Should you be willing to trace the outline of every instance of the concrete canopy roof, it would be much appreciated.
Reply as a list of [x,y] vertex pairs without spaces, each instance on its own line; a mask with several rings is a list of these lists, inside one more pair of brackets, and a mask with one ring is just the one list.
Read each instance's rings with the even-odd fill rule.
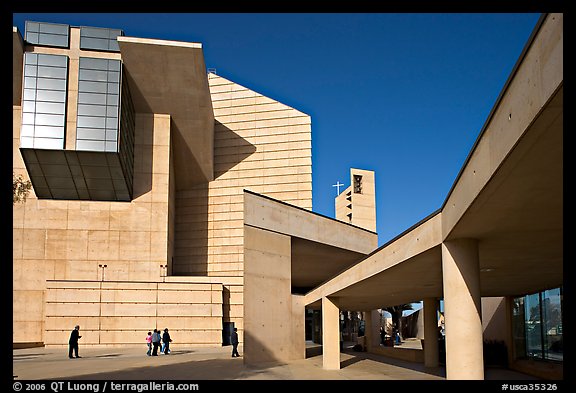
[[291,260],[291,283],[293,292],[301,293],[315,287],[344,269],[355,263],[377,247],[377,237],[376,233],[279,201],[244,189],[244,225],[290,236]]
[[323,296],[337,297],[340,309],[368,310],[418,301],[428,297],[443,297],[441,242],[462,238],[478,239],[481,296],[518,296],[560,286],[563,282],[563,65],[562,14],[549,14],[538,26],[513,72],[439,213],[418,224],[380,248],[360,262],[305,295],[304,303],[315,308]]
[[172,142],[176,175],[176,188],[183,189],[202,182],[213,180],[213,151],[214,117],[205,64],[201,44],[119,36],[118,41],[136,112],[145,113],[170,114],[171,118],[172,134],[174,138]]

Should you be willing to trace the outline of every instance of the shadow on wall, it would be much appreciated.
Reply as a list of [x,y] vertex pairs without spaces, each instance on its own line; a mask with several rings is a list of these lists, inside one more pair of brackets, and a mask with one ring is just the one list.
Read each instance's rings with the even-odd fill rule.
[[152,189],[153,151],[153,147],[151,143],[147,144],[142,143],[145,141],[154,141],[154,119],[152,115],[136,116],[134,134],[135,143],[134,147],[133,190],[133,200],[151,191]]
[[253,334],[245,330],[244,331],[244,340],[243,344],[244,354],[240,353],[244,358],[244,362],[248,365],[257,365],[260,367],[266,366],[267,367],[272,367],[287,364],[281,360],[281,356],[287,356],[286,352],[289,348],[284,348],[279,345],[273,348],[268,348],[263,342],[258,339],[258,334],[266,335],[270,334],[265,327],[262,327],[257,334]]
[[[208,217],[209,191],[208,183],[202,183],[186,189],[177,189],[176,196],[174,254],[173,275],[186,276],[207,276],[209,271],[208,262],[209,215]],[[215,120],[214,161],[214,176],[216,181],[231,169],[250,156],[256,151],[256,147],[226,126]],[[243,184],[238,184],[227,190],[223,190],[222,196],[235,195],[242,195]],[[179,143],[176,136],[173,143]],[[196,165],[192,161],[189,165]],[[179,135],[176,131],[174,135]]]
[[225,125],[215,120],[214,135],[214,178],[217,179],[221,177],[231,169],[256,152],[257,148],[252,144]]

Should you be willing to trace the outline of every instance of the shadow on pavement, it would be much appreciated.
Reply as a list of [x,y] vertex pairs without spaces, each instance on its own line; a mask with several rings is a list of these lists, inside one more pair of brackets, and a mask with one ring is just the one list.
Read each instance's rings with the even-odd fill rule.
[[245,374],[246,370],[242,362],[230,359],[211,359],[207,360],[192,361],[163,365],[154,365],[120,370],[86,374],[56,379],[75,380],[82,380],[86,379],[101,380],[205,380],[237,379]]

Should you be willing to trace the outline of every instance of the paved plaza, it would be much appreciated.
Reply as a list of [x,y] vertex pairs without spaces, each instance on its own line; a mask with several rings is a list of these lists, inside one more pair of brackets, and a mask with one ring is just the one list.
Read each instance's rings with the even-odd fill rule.
[[[423,364],[407,362],[364,352],[354,352],[348,347],[341,355],[341,370],[323,370],[321,355],[289,362],[263,363],[256,366],[244,364],[242,357],[231,358],[231,347],[203,348],[179,348],[175,346],[171,354],[154,357],[146,356],[146,345],[137,347],[114,348],[110,347],[92,348],[80,346],[80,359],[67,359],[67,348],[36,348],[13,350],[13,375],[16,380],[130,380],[445,380],[445,367],[425,368]],[[526,375],[503,369],[486,368],[485,373],[486,379],[525,380],[536,379]],[[240,348],[241,355],[244,348]]]

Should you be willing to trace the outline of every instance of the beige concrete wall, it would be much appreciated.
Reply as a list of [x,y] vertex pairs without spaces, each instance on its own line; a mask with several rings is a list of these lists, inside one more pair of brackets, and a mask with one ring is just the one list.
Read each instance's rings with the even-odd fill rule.
[[483,297],[481,300],[483,336],[484,340],[493,340],[504,341],[508,346],[508,335],[505,298],[503,297]]
[[209,73],[209,81],[216,123],[214,133],[214,181],[189,189],[176,191],[176,227],[174,269],[175,274],[222,276],[242,276],[243,267],[243,189],[249,189],[307,209],[312,209],[311,132],[311,119],[305,114],[217,75]]
[[[129,280],[152,281],[158,280],[161,272],[160,265],[168,263],[169,247],[169,215],[170,119],[169,115],[153,115],[137,114],[136,119],[134,170],[134,198],[132,202],[41,200],[37,199],[32,189],[26,203],[13,205],[13,269],[14,281],[13,316],[14,342],[42,342],[44,338],[44,294],[47,280],[100,280],[102,271],[97,265],[106,263],[105,280]],[[19,149],[20,107],[14,107],[13,130],[13,167],[15,172],[29,179]]]
[[[292,325],[293,301],[291,293],[291,244],[290,237],[261,229],[245,226],[245,250],[244,295],[245,299],[244,310],[244,353],[245,362],[250,363],[273,361],[283,361],[294,359]],[[301,319],[298,323],[303,324],[305,306],[301,305]],[[304,335],[300,339],[304,344]]]
[[174,346],[220,346],[222,341],[222,284],[212,283],[172,282],[168,283],[142,282],[54,281],[50,280],[46,283],[47,288],[45,298],[45,345],[67,345],[70,332],[76,324],[81,326],[81,345],[117,345],[140,344],[144,347],[146,334],[156,328],[161,330],[168,327]]

